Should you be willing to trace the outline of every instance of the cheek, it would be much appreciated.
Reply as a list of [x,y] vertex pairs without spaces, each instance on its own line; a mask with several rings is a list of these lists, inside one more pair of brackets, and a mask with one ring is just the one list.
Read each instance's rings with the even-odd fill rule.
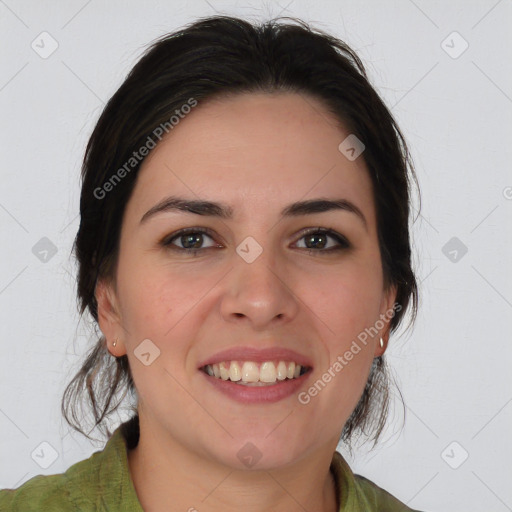
[[149,275],[141,279],[131,278],[126,284],[123,291],[123,317],[129,336],[137,338],[160,338],[169,328],[169,319],[175,310],[179,309],[176,303],[176,294],[171,293],[171,288],[161,280],[152,280]]
[[[178,401],[182,390],[173,376],[183,378],[183,362],[186,358],[194,326],[190,323],[193,318],[189,314],[202,295],[198,286],[192,287],[188,285],[193,281],[183,273],[177,275],[152,265],[144,265],[144,267],[125,275],[119,286],[123,299],[122,312],[126,329],[128,356],[133,377],[141,400],[149,402],[163,398],[167,393],[155,394],[155,389],[167,389]],[[137,350],[142,340],[150,339],[159,350],[158,356],[147,367],[139,362],[137,355]],[[152,355],[151,344],[148,350]]]
[[336,346],[343,348],[346,343],[370,326],[374,325],[379,316],[383,290],[382,276],[377,264],[364,266],[355,261],[354,264],[342,266],[335,272],[328,272],[314,276],[314,288],[303,288],[304,301],[324,323],[326,327],[327,338]]
[[327,351],[329,355],[329,367],[323,370],[321,380],[328,383],[329,390],[325,397],[326,402],[339,412],[340,418],[344,421],[349,418],[344,416],[355,407],[364,389],[374,357],[375,335],[374,327],[379,319],[382,296],[382,275],[379,265],[374,263],[373,265],[363,265],[355,264],[341,271],[336,279],[325,279],[324,286],[326,292],[321,300],[328,313],[325,317],[329,330]]
[[171,270],[164,266],[148,262],[138,266],[126,264],[123,269],[123,273],[119,272],[119,291],[122,298],[122,312],[128,332],[133,335],[154,338],[162,342],[177,323],[191,311],[194,306],[205,293],[206,286],[205,279],[195,278],[191,272]]

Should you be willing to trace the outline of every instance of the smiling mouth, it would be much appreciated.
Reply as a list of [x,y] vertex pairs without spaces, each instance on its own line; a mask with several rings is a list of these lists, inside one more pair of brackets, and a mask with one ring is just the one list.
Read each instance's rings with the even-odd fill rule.
[[283,381],[294,380],[311,371],[310,367],[299,365],[292,361],[269,361],[258,363],[251,361],[226,361],[218,363],[206,365],[201,368],[201,371],[214,378],[247,386],[270,386]]

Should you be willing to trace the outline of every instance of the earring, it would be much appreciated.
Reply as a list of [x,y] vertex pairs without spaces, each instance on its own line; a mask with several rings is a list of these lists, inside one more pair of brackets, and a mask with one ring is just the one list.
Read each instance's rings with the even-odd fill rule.
[[384,342],[381,336],[379,343],[380,343],[380,347],[383,348],[384,348]]
[[117,339],[115,339],[112,345],[114,347],[115,347],[117,343]]

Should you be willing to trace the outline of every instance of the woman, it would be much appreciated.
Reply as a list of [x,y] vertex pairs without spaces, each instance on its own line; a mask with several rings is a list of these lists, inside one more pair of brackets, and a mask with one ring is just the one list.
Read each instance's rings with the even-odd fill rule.
[[85,152],[80,210],[81,224],[74,244],[79,265],[78,292],[82,314],[88,309],[103,334],[63,396],[63,413],[70,424],[84,434],[71,401],[86,387],[98,428],[113,410],[112,399],[123,386],[138,398],[133,418],[116,429],[104,449],[60,475],[34,477],[17,489],[0,491],[1,510],[137,510],[216,511],[221,510],[396,511],[412,510],[363,476],[354,475],[336,448],[340,439],[347,444],[362,433],[376,442],[386,422],[388,383],[383,354],[407,309],[417,310],[417,286],[411,263],[409,228],[409,184],[414,177],[405,142],[389,111],[367,80],[361,61],[344,43],[297,20],[287,25],[274,20],[257,27],[237,18],[218,16],[198,21],[153,43],[102,112]]

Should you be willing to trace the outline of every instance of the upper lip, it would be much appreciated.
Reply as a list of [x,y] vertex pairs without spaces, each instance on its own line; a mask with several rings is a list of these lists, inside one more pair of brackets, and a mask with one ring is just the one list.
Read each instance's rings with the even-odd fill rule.
[[199,364],[199,369],[205,366],[227,361],[239,360],[240,361],[249,361],[261,363],[268,361],[292,361],[302,366],[308,367],[312,366],[310,359],[306,356],[299,353],[293,350],[279,347],[265,348],[257,348],[245,346],[235,347],[223,350],[211,356],[204,360]]

